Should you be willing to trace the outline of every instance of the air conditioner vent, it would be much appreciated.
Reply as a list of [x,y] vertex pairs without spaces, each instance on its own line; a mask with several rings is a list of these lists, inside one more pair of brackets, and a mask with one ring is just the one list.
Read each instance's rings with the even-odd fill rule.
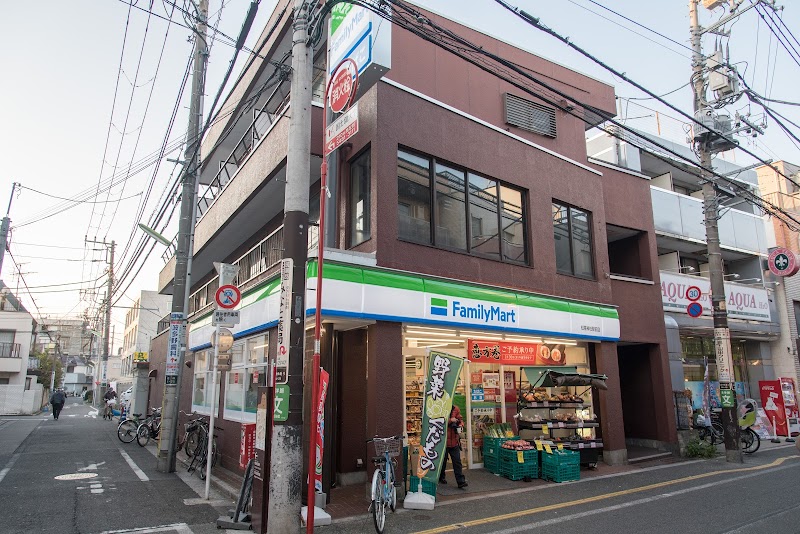
[[528,100],[523,99],[508,93],[504,93],[504,100],[505,123],[522,129],[553,138],[556,138],[556,121],[555,110]]

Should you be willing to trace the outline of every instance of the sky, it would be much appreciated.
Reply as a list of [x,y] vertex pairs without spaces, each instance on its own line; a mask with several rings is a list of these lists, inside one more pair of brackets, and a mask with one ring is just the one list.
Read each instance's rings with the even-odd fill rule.
[[[135,223],[150,220],[177,176],[178,150],[157,159],[176,103],[191,49],[185,18],[166,0],[139,0],[132,6],[125,0],[44,0],[7,3],[0,24],[0,69],[5,83],[0,84],[0,154],[4,163],[0,176],[0,207],[6,208],[15,181],[23,187],[11,198],[11,247],[4,259],[0,276],[37,318],[80,317],[87,309],[92,315],[104,298],[109,243],[114,240],[116,275],[124,274],[142,235]],[[688,113],[692,107],[692,94],[686,85],[691,74],[688,3],[684,0],[635,1],[631,0],[508,0],[576,44],[654,92]],[[615,86],[619,113],[627,124],[677,141],[686,142],[683,118],[548,35],[530,26],[492,0],[414,0],[419,5]],[[726,27],[732,33],[726,38],[709,35],[703,38],[704,52],[712,51],[717,39],[730,50],[731,61],[757,93],[776,99],[795,101],[800,67],[772,35],[754,8]],[[220,30],[210,52],[205,101],[206,114],[234,52],[222,33],[236,39],[250,1],[244,0],[210,0],[210,22]],[[125,276],[111,313],[115,351],[121,346],[125,314],[142,290],[155,290],[165,247],[157,243],[148,258]],[[763,158],[800,163],[800,148],[770,119],[764,136],[739,138],[742,144]],[[262,0],[246,46],[252,49],[275,4],[275,0]],[[174,141],[185,134],[189,99],[188,90],[180,100],[169,140]],[[800,7],[788,2],[780,17],[800,38]],[[761,123],[763,111],[743,98],[726,109],[751,114],[751,121]],[[771,103],[773,109],[800,124],[800,108]],[[721,8],[711,12],[700,8],[701,24],[707,26],[725,14]],[[739,150],[724,157],[746,166],[754,160]],[[177,230],[177,208],[162,233],[171,239]],[[236,78],[249,54],[243,50],[231,76]],[[174,20],[175,24],[146,13],[151,4],[154,14]],[[800,52],[800,44],[786,36]],[[171,198],[168,214],[177,199]]]

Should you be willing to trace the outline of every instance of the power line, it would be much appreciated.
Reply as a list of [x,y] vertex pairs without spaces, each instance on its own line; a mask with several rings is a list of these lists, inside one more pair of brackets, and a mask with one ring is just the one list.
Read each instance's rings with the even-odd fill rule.
[[111,200],[100,201],[80,200],[76,200],[58,196],[46,193],[27,186],[21,185],[18,186],[22,189],[25,189],[48,197],[78,204],[102,204],[118,202],[125,200],[131,199],[142,195],[142,193],[138,193],[124,198],[120,198]]

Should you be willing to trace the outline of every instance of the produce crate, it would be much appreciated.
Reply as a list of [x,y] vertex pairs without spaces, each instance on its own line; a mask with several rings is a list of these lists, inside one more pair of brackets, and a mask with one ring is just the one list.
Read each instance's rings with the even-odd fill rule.
[[[539,453],[536,449],[521,451],[500,448],[499,474],[512,480],[521,480],[527,478],[534,479],[539,477]],[[518,452],[522,452],[523,458],[523,463],[519,462]]]
[[577,451],[561,450],[554,450],[552,454],[542,453],[541,457],[542,473],[542,478],[556,482],[575,481],[580,480],[580,455]]
[[484,459],[488,458],[499,459],[500,450],[503,443],[510,440],[515,440],[519,438],[515,437],[505,437],[497,438],[484,436],[483,441],[483,453]]
[[[436,488],[437,484],[428,480],[422,478],[422,492],[435,497],[436,495]],[[420,479],[415,476],[410,476],[410,492],[417,492]]]
[[498,457],[492,457],[484,455],[483,463],[485,469],[494,474],[499,474],[499,466],[500,462]]

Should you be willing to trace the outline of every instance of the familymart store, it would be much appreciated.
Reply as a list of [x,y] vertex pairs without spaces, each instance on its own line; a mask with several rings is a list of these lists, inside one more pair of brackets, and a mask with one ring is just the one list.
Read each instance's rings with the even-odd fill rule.
[[[563,418],[551,437],[600,442],[598,418],[602,417],[592,390],[531,388],[541,373],[549,367],[585,373],[596,372],[595,347],[602,342],[618,342],[620,329],[617,310],[610,306],[569,300],[370,266],[326,262],[324,270],[322,365],[331,374],[326,415],[324,479],[344,484],[366,481],[368,460],[372,455],[364,441],[374,435],[391,435],[404,431],[412,448],[419,440],[422,394],[427,353],[433,348],[465,359],[454,402],[461,408],[466,423],[463,444],[467,465],[480,468],[483,433],[494,423],[508,423],[518,432],[518,399],[525,394],[542,396],[574,395],[576,409],[528,414],[534,423],[527,428],[540,436],[543,427],[534,421]],[[237,412],[233,401],[221,406],[223,419],[248,421],[256,407],[249,400],[250,385],[263,382],[263,365],[275,354],[276,342],[270,331],[277,325],[280,287],[275,279],[243,294],[240,322],[232,332],[242,353],[234,358],[234,367],[222,377],[221,399],[241,399],[242,409]],[[193,399],[207,398],[208,368],[207,348],[212,329],[209,316],[192,324],[188,342],[197,362]],[[317,263],[310,261],[307,273],[308,340],[312,335]],[[238,371],[244,386],[231,376]],[[193,407],[210,409],[199,401]]]

